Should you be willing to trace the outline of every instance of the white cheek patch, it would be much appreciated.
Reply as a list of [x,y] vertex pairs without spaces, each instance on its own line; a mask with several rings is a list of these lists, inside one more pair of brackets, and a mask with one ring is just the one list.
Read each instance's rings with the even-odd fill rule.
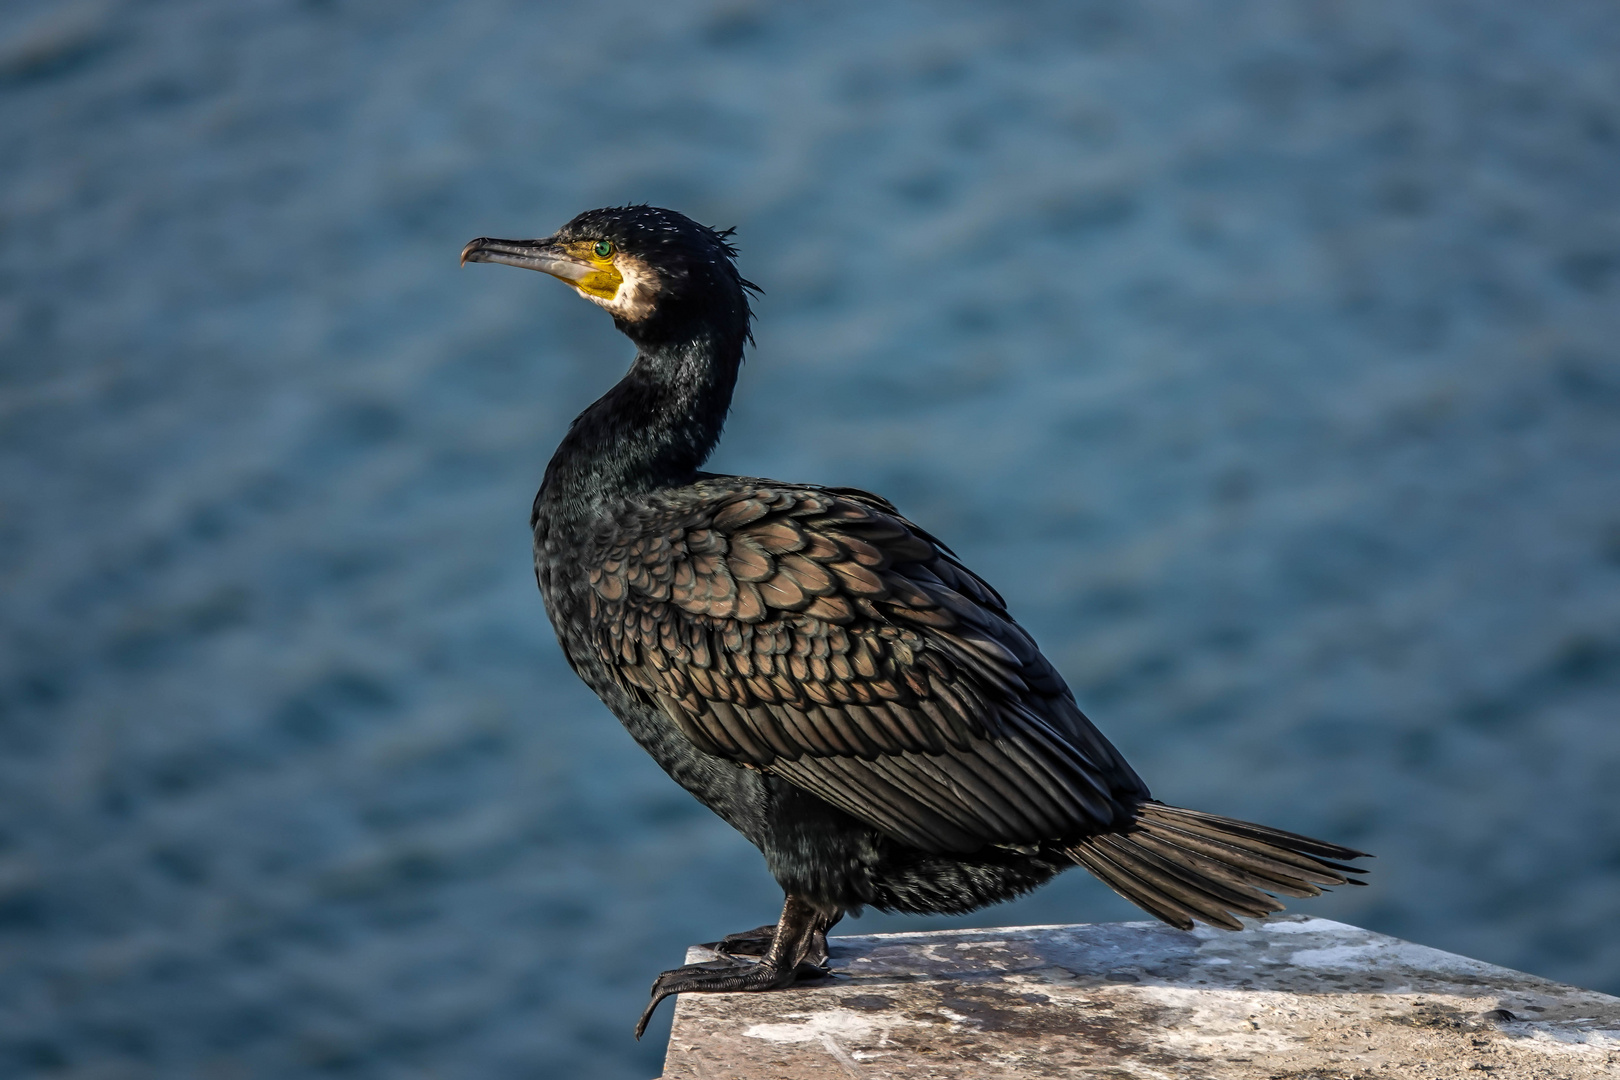
[[646,318],[653,310],[661,285],[655,271],[643,261],[635,257],[621,254],[614,262],[622,277],[622,281],[611,298],[602,298],[583,294],[623,321],[636,322]]

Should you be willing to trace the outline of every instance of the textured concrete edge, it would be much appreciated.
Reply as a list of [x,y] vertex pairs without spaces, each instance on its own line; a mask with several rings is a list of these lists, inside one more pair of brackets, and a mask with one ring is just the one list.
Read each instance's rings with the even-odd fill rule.
[[[1179,931],[1154,923],[1085,924],[866,935],[832,939],[835,979],[773,994],[690,997],[680,1000],[665,1065],[666,1080],[830,1076],[982,1077],[1188,1075],[1242,1078],[1418,1075],[1554,1080],[1620,1076],[1620,999],[1323,919],[1289,916],[1250,924],[1243,932]],[[713,957],[698,946],[687,953],[690,963]]]

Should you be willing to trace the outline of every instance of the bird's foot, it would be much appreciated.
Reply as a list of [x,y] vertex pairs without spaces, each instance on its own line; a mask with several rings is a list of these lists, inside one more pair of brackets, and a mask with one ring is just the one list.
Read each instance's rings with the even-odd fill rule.
[[[762,957],[768,955],[775,941],[778,924],[768,924],[746,931],[730,934],[717,942],[708,943],[703,946],[726,958],[746,957]],[[826,932],[838,919],[834,919],[812,930],[804,956],[797,968],[798,978],[809,979],[827,975],[829,957]]]
[[[653,984],[650,1000],[635,1029],[639,1040],[659,1003],[669,995],[687,992],[722,992],[761,991],[783,988],[801,980],[828,976],[826,930],[839,920],[840,913],[825,914],[791,893],[786,899],[782,916],[778,924],[735,934],[709,946],[721,957],[716,961],[694,964],[663,972]],[[740,955],[758,955],[762,958],[755,963],[736,958]]]
[[[777,927],[773,924],[747,931],[731,934],[717,942],[706,943],[702,946],[726,958],[751,957],[762,957],[768,954],[774,942]],[[825,931],[817,931],[812,936],[804,958],[798,966],[799,978],[810,978],[827,973],[828,953]]]
[[724,958],[717,961],[689,965],[661,973],[652,986],[650,1001],[636,1025],[635,1036],[640,1038],[657,1007],[663,999],[673,994],[693,992],[721,992],[762,991],[782,988],[793,984],[798,977],[798,966],[774,962],[769,958],[756,962]]

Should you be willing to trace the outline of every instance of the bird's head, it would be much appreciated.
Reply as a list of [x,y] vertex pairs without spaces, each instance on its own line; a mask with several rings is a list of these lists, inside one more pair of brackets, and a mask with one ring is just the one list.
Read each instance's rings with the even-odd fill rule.
[[461,262],[495,262],[541,271],[568,283],[581,295],[611,312],[620,330],[643,345],[690,338],[693,333],[712,332],[742,340],[748,337],[751,314],[747,294],[758,289],[739,275],[734,263],[737,251],[727,240],[732,231],[710,229],[675,211],[642,205],[596,209],[578,215],[550,237],[528,240],[507,240],[482,237],[467,243],[461,254]]

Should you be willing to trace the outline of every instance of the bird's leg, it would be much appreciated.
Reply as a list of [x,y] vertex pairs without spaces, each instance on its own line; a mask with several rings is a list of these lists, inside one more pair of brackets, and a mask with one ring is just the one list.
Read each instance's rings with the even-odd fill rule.
[[737,960],[722,952],[723,960],[690,965],[663,972],[652,985],[651,999],[636,1027],[636,1038],[640,1038],[657,1006],[667,996],[685,992],[727,992],[771,990],[790,986],[807,966],[809,973],[824,973],[827,953],[825,933],[840,917],[823,913],[798,896],[788,893],[778,925],[747,933],[750,938],[772,929],[771,939],[760,960],[754,964]]
[[[719,941],[704,946],[725,957],[765,956],[776,937],[777,924],[768,924],[747,931],[730,934]],[[825,971],[828,955],[826,932],[841,919],[842,914],[834,914],[813,932],[810,946],[799,966],[799,977],[804,978]]]

